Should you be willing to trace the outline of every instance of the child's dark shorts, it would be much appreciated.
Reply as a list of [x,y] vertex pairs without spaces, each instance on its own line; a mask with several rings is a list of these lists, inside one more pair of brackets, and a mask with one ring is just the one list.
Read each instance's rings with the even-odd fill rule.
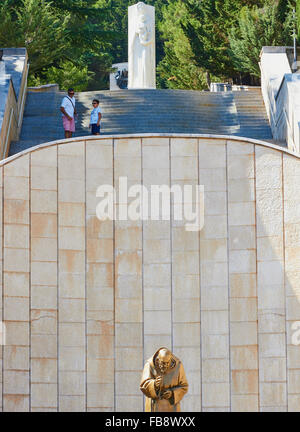
[[92,124],[92,129],[91,133],[94,135],[98,133],[100,133],[100,124],[98,127],[97,124]]

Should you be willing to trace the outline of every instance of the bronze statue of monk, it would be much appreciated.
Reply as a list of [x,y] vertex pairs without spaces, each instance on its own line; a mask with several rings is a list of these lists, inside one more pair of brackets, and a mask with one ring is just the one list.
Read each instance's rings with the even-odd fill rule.
[[146,395],[146,401],[145,408],[146,412],[180,412],[180,402],[188,390],[188,384],[183,366],[181,362],[171,351],[164,347],[161,347],[146,363],[144,368],[140,385],[140,389]]

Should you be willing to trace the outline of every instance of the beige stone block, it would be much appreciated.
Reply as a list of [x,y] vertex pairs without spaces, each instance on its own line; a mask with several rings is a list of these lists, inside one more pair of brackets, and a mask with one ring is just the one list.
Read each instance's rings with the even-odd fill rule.
[[296,223],[297,224],[285,224],[285,245],[287,248],[298,247],[300,246],[300,225]]
[[256,284],[256,274],[230,274],[229,277],[230,289],[230,293],[231,297],[254,297],[257,295]]
[[259,408],[258,395],[252,395],[246,394],[248,395],[232,395],[231,400],[231,411],[234,412],[258,412]]
[[219,310],[217,311],[202,311],[201,313],[202,333],[211,334],[229,334],[229,322],[228,311],[223,311]]
[[8,224],[4,225],[4,247],[13,248],[28,248],[29,246],[29,227],[26,225],[19,225],[15,224],[7,225]]
[[114,257],[114,253],[113,248],[114,244],[113,239],[88,239],[87,242],[87,260],[90,262],[106,262],[110,263],[113,262]]
[[188,392],[191,396],[194,395],[200,395],[201,393],[201,378],[200,371],[186,371],[186,375],[188,383],[189,383]]
[[300,253],[300,247],[293,247],[289,248],[286,248],[285,251],[285,256],[286,264],[285,262],[286,270],[289,271],[296,271],[299,269]]
[[91,336],[87,336],[88,349],[88,353],[87,358],[94,359],[110,359],[114,358],[114,341],[112,337],[107,335],[103,335]]
[[229,156],[233,157],[236,155],[249,155],[253,154],[254,150],[254,145],[243,141],[233,140],[235,141],[228,140],[227,143],[227,151]]
[[57,148],[56,146],[52,146],[44,149],[40,149],[31,153],[31,166],[56,167],[57,165]]
[[86,344],[85,325],[84,323],[65,323],[59,322],[59,343],[64,347],[85,347]]
[[228,202],[232,203],[237,202],[249,202],[255,200],[254,181],[255,180],[246,178],[247,179],[241,178],[237,179],[229,179],[228,184]]
[[43,190],[32,190],[31,193],[31,212],[36,213],[57,213],[57,192],[55,191]]
[[285,406],[287,402],[286,397],[287,399],[286,390],[286,384],[284,383],[276,383],[272,382],[274,383],[261,383],[260,386],[260,402],[261,406],[267,407],[270,406]]
[[79,156],[71,155],[59,155],[58,162],[58,178],[62,180],[67,179],[78,179],[83,178],[85,174],[84,159],[83,155],[77,155]]
[[116,411],[119,412],[143,412],[143,398],[140,396],[118,396],[117,394],[116,399]]
[[31,188],[33,189],[48,190],[57,190],[57,169],[55,166],[51,167],[39,166],[32,166],[31,169]]
[[115,293],[116,297],[121,298],[141,298],[142,296],[142,284],[143,286],[141,274],[136,276],[134,275],[120,275],[116,278],[115,283]]
[[243,202],[241,203],[228,203],[228,216],[229,226],[234,226],[255,225],[255,202]]
[[5,395],[4,393],[3,398],[3,411],[6,412],[29,412],[29,394],[28,396],[24,395]]
[[282,188],[278,189],[258,189],[256,192],[256,201],[258,210],[260,215],[271,216],[272,214],[275,220],[275,217],[282,221],[283,216],[282,215],[283,206],[282,195]]
[[113,221],[100,221],[97,217],[91,216],[87,216],[86,235],[88,239],[103,238],[113,238],[113,231],[114,227],[113,225]]
[[131,253],[122,252],[118,251],[115,260],[116,270],[116,274],[141,274],[142,270],[142,255],[140,251],[131,252]]
[[59,310],[60,322],[75,322],[79,323],[81,322],[85,322],[85,301],[86,300],[82,299],[61,298],[59,302]]
[[280,309],[260,310],[258,312],[258,329],[259,333],[285,333],[286,329],[285,328],[286,325],[285,320],[285,310],[281,307]]
[[59,271],[67,272],[72,273],[84,273],[85,271],[85,252],[83,251],[65,250],[59,250]]
[[112,140],[106,140],[106,145],[101,141],[100,146],[99,143],[88,141],[86,143],[86,159],[87,173],[93,168],[100,169],[98,168],[105,169],[112,168],[113,156],[113,149]]
[[254,178],[254,158],[253,154],[244,154],[242,155],[229,155],[228,160],[228,179],[249,179]]
[[171,334],[171,311],[144,311],[144,330],[145,334]]
[[159,146],[152,146],[146,145],[148,146],[143,146],[143,151],[142,149],[143,157],[143,169],[151,169],[155,167],[160,169],[169,168],[170,163],[169,158],[169,146],[165,145]]
[[85,377],[83,372],[73,371],[61,371],[59,374],[59,393],[62,395],[77,396],[81,395],[85,395]]
[[232,394],[254,394],[258,393],[258,370],[241,370],[243,371],[236,370],[232,370],[231,375],[232,373]]
[[58,207],[59,213],[59,225],[66,227],[83,227],[85,223],[85,207],[84,203],[70,203],[60,202]]
[[171,162],[171,179],[177,181],[175,180],[180,180],[197,179],[198,177],[198,167],[196,161],[194,157],[172,157]]
[[268,309],[280,309],[284,304],[285,299],[284,286],[282,285],[275,285],[267,286],[269,285],[258,286],[258,308],[263,310]]
[[34,261],[52,261],[56,262],[57,260],[57,240],[53,238],[32,238],[31,241],[31,260]]
[[240,250],[245,249],[247,250],[252,249],[256,249],[256,239],[255,226],[229,226],[229,247],[231,251],[236,250]]
[[293,200],[285,201],[284,202],[284,222],[288,224],[293,223],[299,223],[300,217],[299,200],[298,200],[294,198]]
[[57,263],[55,262],[32,262],[31,265],[31,283],[34,285],[46,286],[50,285],[55,286],[57,283]]
[[199,255],[198,251],[194,251],[188,252],[189,251],[185,252],[173,252],[172,257],[172,265],[173,273],[176,274],[194,274],[198,275],[199,273]]
[[227,213],[227,196],[226,192],[209,192],[204,189],[204,209],[205,215],[209,216],[218,215],[223,215]]
[[257,345],[257,322],[232,322],[230,326],[231,344],[235,346],[253,345]]
[[201,262],[201,285],[207,287],[212,287],[223,286],[227,284],[228,276],[228,268],[227,263],[213,262]]
[[87,407],[109,407],[114,408],[114,383],[103,383],[99,384],[95,383],[89,383],[87,389]]
[[29,298],[25,297],[24,298],[20,297],[4,297],[4,320],[7,321],[29,321]]
[[170,221],[153,221],[149,220],[147,221],[143,221],[143,237],[145,240],[152,239],[158,239],[156,240],[163,239],[170,239]]
[[87,307],[89,311],[93,311],[93,310],[97,311],[106,310],[113,310],[114,308],[114,298],[112,290],[110,287],[104,287],[94,288],[88,287],[87,290]]
[[299,345],[287,345],[287,367],[290,369],[300,369],[300,362],[299,349]]
[[85,143],[84,141],[80,141],[78,142],[68,142],[58,145],[57,150],[58,148],[58,155],[59,157],[63,155],[68,156],[83,156],[85,153]]
[[[92,359],[88,357],[87,360],[87,384],[114,384],[114,363],[113,359]],[[118,361],[118,356],[116,356],[116,360]]]
[[85,273],[69,273],[59,272],[59,292],[61,297],[68,298],[85,298]]
[[40,309],[36,310],[32,309],[31,312],[31,334],[49,334],[56,335],[57,331],[57,310],[44,310]]
[[138,371],[124,371],[116,372],[115,376],[116,382],[116,394],[121,395],[140,395],[140,391],[139,386],[141,377],[141,373],[139,369]]
[[230,388],[229,383],[204,383],[202,389],[203,407],[220,407],[225,406],[223,407],[229,406],[230,402]]
[[295,271],[291,272],[285,272],[286,276],[285,280],[286,294],[288,296],[295,296],[293,295],[299,296],[300,294],[300,272],[298,271]]
[[115,245],[116,249],[128,250],[133,250],[142,249],[142,233],[141,228],[137,226],[135,227],[121,228],[117,226],[115,232]]
[[173,275],[172,286],[173,286],[173,290],[172,294],[174,299],[178,299],[185,298],[183,299],[192,298],[196,298],[200,296],[200,292],[199,275]]
[[31,237],[40,237],[57,238],[57,215],[50,214],[31,213]]
[[286,359],[284,358],[261,358],[259,364],[260,372],[260,381],[267,382],[286,382],[286,372],[287,374]]
[[98,287],[100,283],[104,286],[109,287],[107,286],[112,287],[113,285],[113,280],[114,276],[113,271],[113,264],[103,263],[89,263],[87,267],[87,272],[86,276],[87,280],[87,285],[91,287]]
[[256,250],[234,250],[229,252],[229,269],[230,273],[256,273]]
[[130,172],[130,180],[137,184],[141,177],[141,159],[140,155],[134,155],[137,157],[131,157],[128,155],[124,156],[115,158],[114,165],[115,179],[116,190],[118,190],[118,181],[116,181],[119,177],[127,177]]
[[3,360],[4,370],[29,370],[29,347],[23,346],[17,346],[4,346],[3,351]]
[[143,255],[143,259],[144,263],[148,264],[157,263],[157,264],[162,263],[169,263],[171,260],[171,247],[170,240],[145,240],[144,242]]
[[4,262],[3,269],[4,271],[17,272],[28,272],[29,270],[29,249],[4,248]]
[[123,139],[118,139],[114,141],[115,149],[115,156],[116,158],[124,156],[136,156],[140,154],[141,152],[141,140],[137,138],[121,138]]
[[228,307],[228,287],[224,286],[218,287],[201,287],[201,308],[203,311],[208,310],[206,311],[213,310],[215,311],[220,310],[226,310]]
[[6,345],[8,346],[12,345],[21,346],[29,346],[29,323],[27,322],[6,322]]
[[77,250],[81,251],[85,250],[85,229],[82,227],[60,227],[59,230],[59,248],[65,250]]
[[272,236],[270,237],[263,237],[257,239],[257,257],[258,261],[272,261],[283,260],[283,240],[282,236]]
[[224,214],[220,216],[210,216],[205,217],[204,224],[204,225],[201,231],[201,242],[202,240],[203,239],[220,239],[227,238],[227,218]]
[[204,169],[200,168],[199,173],[199,184],[204,185],[204,191],[209,192],[213,191],[215,192],[226,191],[227,184],[226,179],[226,172],[225,168]]
[[257,210],[257,215],[259,215],[256,221],[257,237],[264,237],[283,236],[283,224],[282,220],[281,211],[278,211],[277,214],[270,212],[269,214],[260,212],[261,211]]
[[13,395],[22,394],[22,395],[29,394],[29,371],[13,371],[5,370],[3,374],[3,393],[5,394],[9,394]]
[[196,322],[200,323],[200,301],[199,297],[194,299],[180,299],[180,300],[173,303],[173,320],[176,322]]
[[171,293],[169,288],[164,288],[157,287],[153,288],[148,288],[144,289],[144,310],[146,311],[150,311],[154,310],[158,311],[171,310]]
[[[51,383],[56,384],[57,380],[57,370],[58,366],[57,359],[48,359],[42,358],[44,359],[31,359],[31,383]],[[43,406],[48,406],[47,404]]]
[[85,412],[86,410],[86,396],[70,396],[60,395],[59,398],[59,411],[62,412]]
[[115,321],[120,323],[121,322],[129,322],[127,323],[136,322],[142,322],[142,304],[141,299],[116,299],[115,314]]
[[270,261],[266,262],[258,262],[258,283],[260,286],[271,285],[278,285],[283,284],[284,278],[283,270],[284,266],[283,262],[281,261]]
[[163,347],[171,347],[172,345],[172,339],[171,335],[166,335],[160,334],[158,335],[144,335],[144,362],[153,356],[153,355],[157,350],[158,348]]
[[25,200],[5,199],[4,202],[4,223],[13,224],[29,224],[29,201]]
[[4,295],[8,296],[23,297],[28,297],[29,295],[29,273],[20,273],[8,272],[4,272],[4,276],[3,291]]
[[260,350],[260,356],[265,358],[272,357],[285,357],[286,345],[285,335],[284,333],[280,333],[278,334],[260,334],[259,338]]
[[258,369],[258,348],[256,344],[251,346],[231,346],[231,370],[254,370]]
[[[66,179],[58,181],[58,196],[59,202],[74,203],[81,203],[85,202],[85,181],[78,179]],[[97,207],[95,206],[92,208],[94,209]]]
[[[186,371],[199,371],[201,368],[201,355],[200,345],[193,347],[177,347],[173,351],[173,352],[182,362]],[[203,364],[202,367],[203,369]]]
[[[169,185],[170,181],[170,175],[169,166],[166,167],[168,168],[159,168],[155,166],[151,168],[143,168],[142,173],[142,181],[143,185],[147,188],[148,193],[150,193],[151,189],[152,184],[159,185]],[[150,203],[150,198],[148,194],[149,201]]]
[[288,395],[288,411],[291,412],[300,412],[300,395]]
[[31,358],[56,358],[57,356],[57,336],[55,335],[32,335],[31,338]]
[[143,335],[142,327],[142,323],[121,323],[123,324],[116,323],[115,328],[115,342],[116,346],[133,347],[142,345],[142,333]]
[[148,286],[157,286],[155,287],[164,286],[171,286],[171,265],[169,264],[146,264],[143,266],[144,274],[144,284]]
[[201,261],[213,261],[226,262],[227,260],[227,239],[223,238],[225,239],[212,239],[204,240],[206,239],[201,239],[200,246],[200,251]]
[[29,182],[28,178],[20,177],[5,177],[4,186],[4,198],[7,199],[12,199],[29,200]]
[[205,141],[207,140],[199,139],[199,164],[200,168],[220,168],[226,166],[226,155],[225,140],[218,140],[214,139]]
[[230,317],[231,321],[257,321],[257,300],[254,296],[254,298],[230,298]]
[[31,308],[34,309],[56,309],[57,307],[57,287],[55,286],[44,286],[34,285],[32,286],[31,287]]
[[85,371],[86,367],[86,362],[85,347],[80,346],[70,347],[62,346],[59,340],[59,360],[58,358],[59,366],[59,371],[72,371],[81,372]]
[[183,346],[181,347],[200,345],[200,323],[173,323],[173,336],[174,346]]
[[49,384],[43,384],[39,383],[37,384],[33,383],[31,387],[31,407],[39,408],[43,407],[48,408],[57,408],[57,383]]
[[[114,327],[113,314],[113,310],[109,311],[87,311],[87,335],[105,335],[113,337],[114,333]],[[107,316],[110,315],[111,317]]]
[[13,176],[18,177],[29,177],[29,156],[28,154],[20,157],[8,163],[4,166],[4,176],[9,176],[9,177]]
[[116,361],[116,371],[122,371],[131,370],[135,371],[143,368],[143,352],[142,348],[134,348],[120,347],[116,347],[115,355]]
[[191,156],[196,157],[198,152],[198,144],[197,139],[185,138],[171,138],[171,142],[170,146],[171,152],[171,157],[184,156]]
[[202,336],[202,358],[205,359],[229,358],[229,336],[224,334],[225,335],[219,335],[213,334],[209,335],[204,333]]
[[288,372],[288,389],[289,393],[294,394],[299,394],[300,392],[300,369],[289,369]]
[[202,365],[202,383],[206,383],[229,382],[229,359],[208,359],[207,360],[203,360]]

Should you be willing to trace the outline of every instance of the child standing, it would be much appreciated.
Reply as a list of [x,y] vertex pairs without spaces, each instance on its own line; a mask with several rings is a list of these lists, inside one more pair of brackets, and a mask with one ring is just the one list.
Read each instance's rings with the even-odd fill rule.
[[100,129],[101,113],[101,109],[99,105],[99,101],[98,99],[94,99],[92,103],[93,105],[93,109],[91,113],[90,127],[92,128],[91,133],[94,135],[100,135]]

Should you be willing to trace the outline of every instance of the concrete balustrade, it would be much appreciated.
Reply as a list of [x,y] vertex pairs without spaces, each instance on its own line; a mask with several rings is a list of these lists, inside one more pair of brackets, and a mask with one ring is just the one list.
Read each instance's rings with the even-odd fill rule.
[[[300,359],[294,325],[300,321],[300,200],[297,191],[300,178],[300,158],[288,150],[265,142],[233,137],[194,135],[150,135],[89,137],[43,144],[0,162],[0,206],[4,210],[0,225],[0,317],[6,325],[6,343],[0,350],[0,396],[0,409],[7,411],[143,411],[143,396],[139,389],[139,381],[144,361],[162,345],[166,345],[183,361],[190,387],[182,403],[182,411],[299,411],[300,389]],[[168,220],[152,221],[148,220],[100,221],[96,215],[96,207],[100,200],[95,194],[101,183],[118,187],[120,175],[128,178],[128,184],[204,185],[204,226],[200,232],[186,232],[183,221]],[[173,199],[167,203],[173,213]]]

